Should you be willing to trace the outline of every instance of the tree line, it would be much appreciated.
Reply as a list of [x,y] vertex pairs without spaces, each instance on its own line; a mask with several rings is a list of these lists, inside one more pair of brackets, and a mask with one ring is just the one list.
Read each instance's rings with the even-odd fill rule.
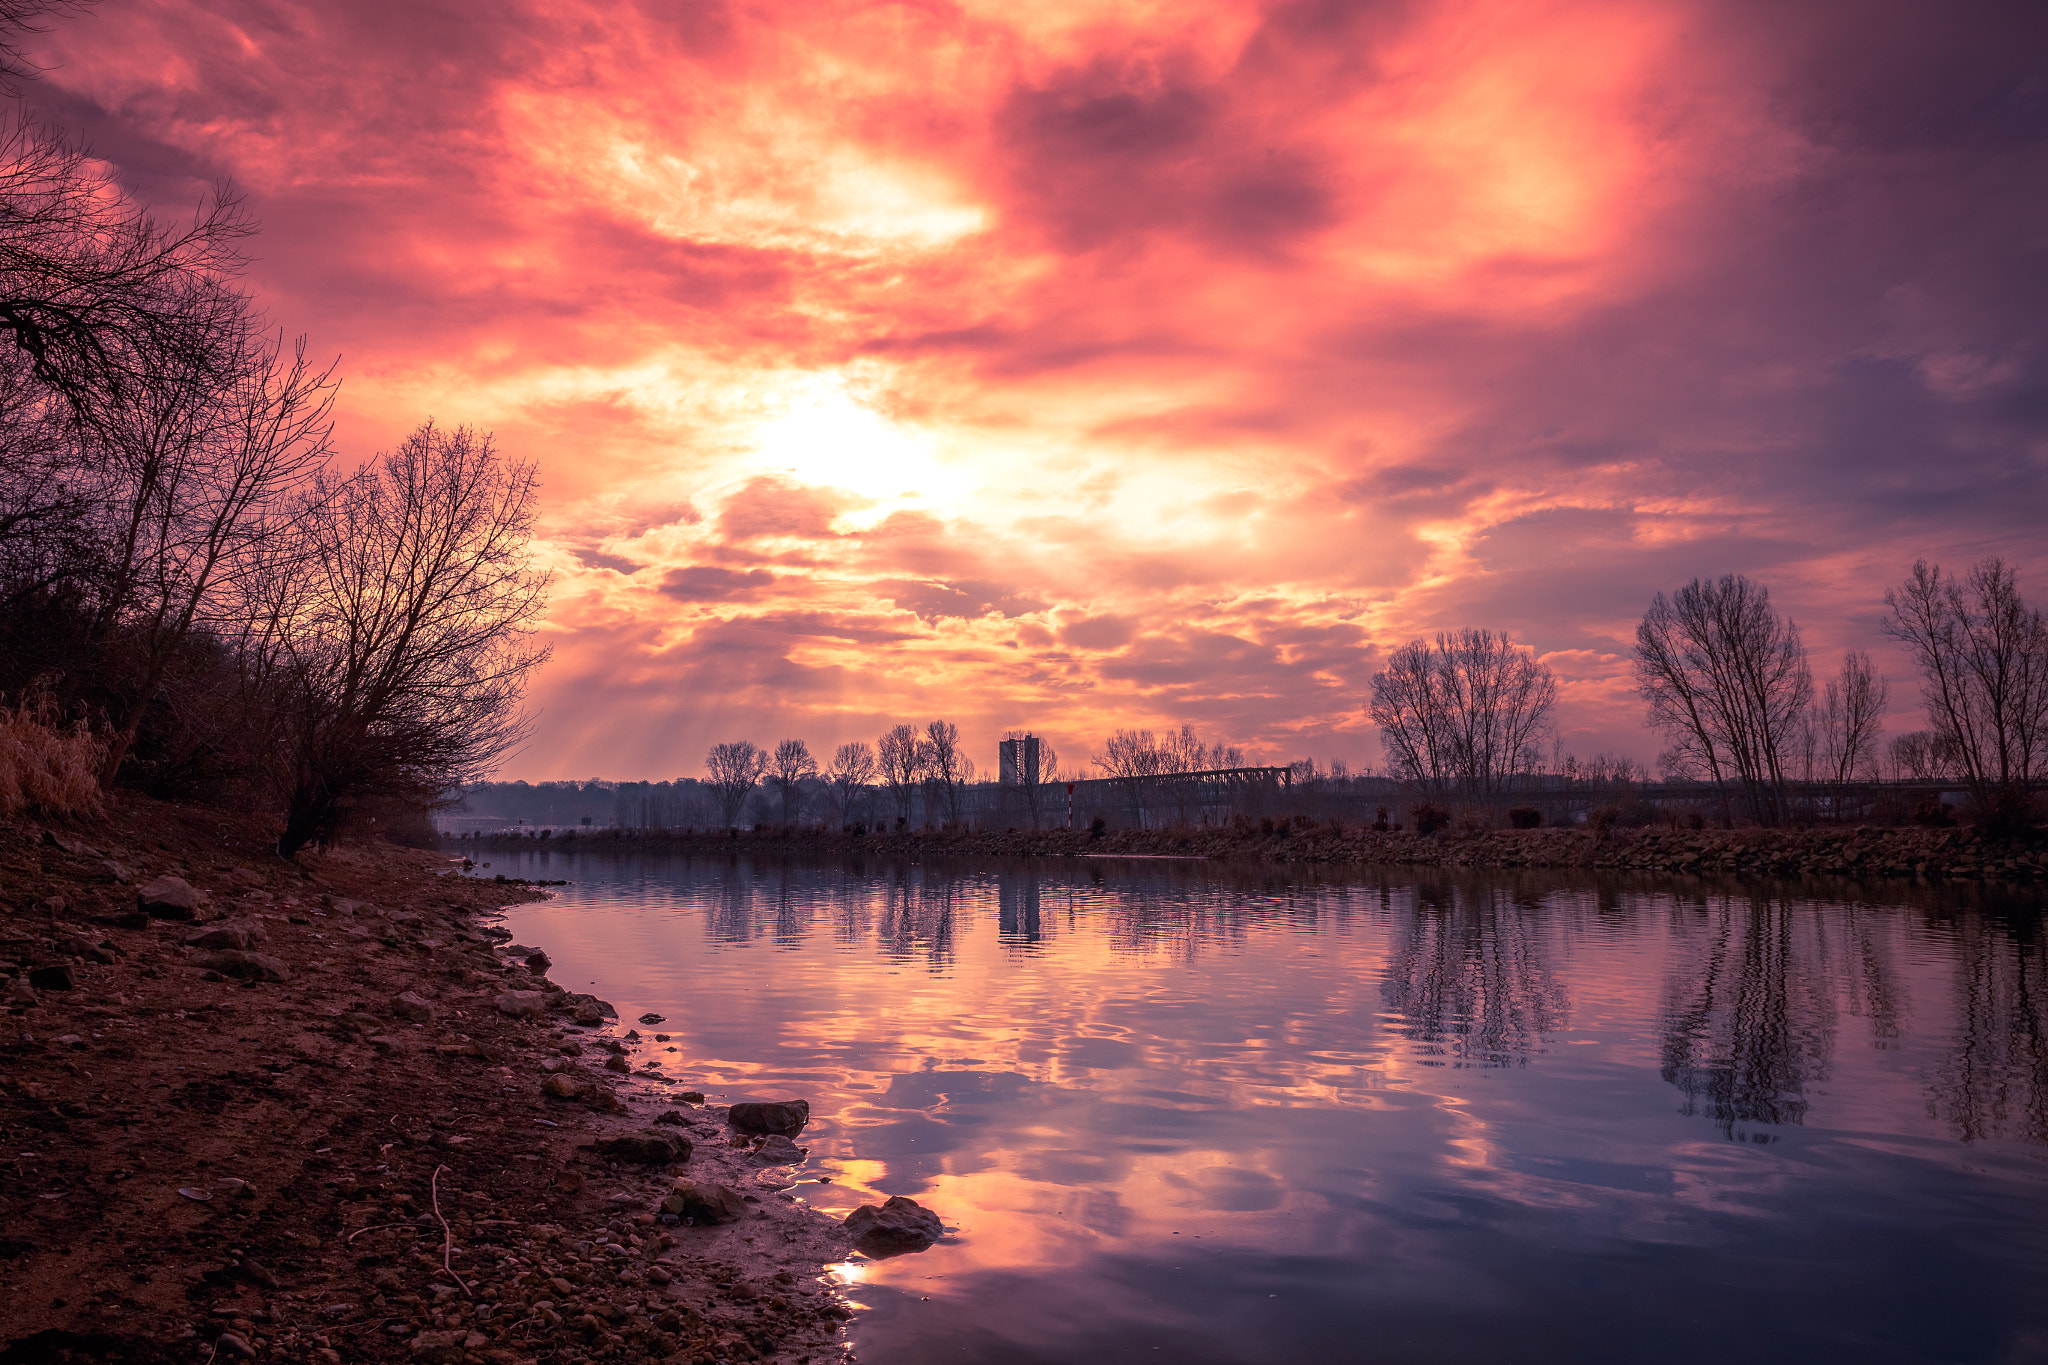
[[[0,492],[0,810],[89,808],[117,785],[168,797],[208,794],[265,802],[278,812],[287,855],[377,811],[420,810],[450,786],[482,775],[525,734],[517,705],[527,676],[547,653],[530,642],[549,584],[527,555],[536,491],[533,466],[501,457],[488,434],[425,422],[391,450],[349,470],[332,443],[338,368],[271,325],[242,286],[245,245],[257,227],[231,190],[217,191],[182,225],[167,225],[131,199],[81,147],[15,110],[0,123],[0,339]],[[0,9],[0,41],[16,38],[44,6]]]
[[[1717,792],[1725,812],[1771,826],[1793,818],[1793,783],[1844,787],[1880,777],[1954,781],[1967,789],[1980,821],[2017,829],[2031,821],[2031,784],[2048,775],[2048,622],[2023,601],[2014,568],[1992,555],[1958,576],[1922,559],[1900,585],[1884,592],[1883,632],[1903,644],[1919,669],[1927,728],[1880,741],[1890,690],[1867,653],[1852,649],[1818,690],[1798,624],[1772,607],[1767,587],[1740,574],[1691,581],[1671,594],[1657,593],[1637,626],[1631,673],[1649,725],[1668,741],[1656,764],[1666,780],[1702,782]],[[1489,802],[1526,788],[1541,770],[1558,692],[1553,672],[1529,649],[1489,630],[1467,629],[1405,644],[1371,680],[1369,713],[1381,732],[1391,772],[1432,797]]]

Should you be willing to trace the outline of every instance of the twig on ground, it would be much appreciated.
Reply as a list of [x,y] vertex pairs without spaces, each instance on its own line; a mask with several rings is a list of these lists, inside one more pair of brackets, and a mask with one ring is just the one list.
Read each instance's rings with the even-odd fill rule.
[[344,1241],[344,1245],[350,1245],[358,1237],[367,1233],[377,1231],[411,1227],[413,1225],[406,1223],[397,1224],[369,1226],[357,1230],[349,1235]]
[[452,1231],[438,1206],[438,1175],[448,1168],[437,1165],[430,1180],[430,1193],[434,1215],[444,1229],[444,1269],[461,1289],[467,1298],[474,1297],[466,1283],[452,1268]]

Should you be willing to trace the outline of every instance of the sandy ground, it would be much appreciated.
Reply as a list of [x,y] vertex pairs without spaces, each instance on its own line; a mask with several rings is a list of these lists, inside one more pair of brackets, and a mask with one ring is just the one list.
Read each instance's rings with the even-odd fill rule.
[[[0,968],[8,1012],[0,1029],[0,1361],[489,1362],[843,1360],[845,1308],[823,1271],[850,1246],[841,1225],[803,1205],[803,1168],[728,1127],[724,1108],[659,1104],[618,1071],[654,1029],[598,1017],[588,997],[570,1003],[492,936],[491,911],[537,892],[453,875],[446,856],[374,845],[289,863],[268,852],[261,822],[137,800],[90,826],[0,825]],[[137,887],[174,875],[207,894],[198,924],[138,914]],[[220,926],[258,936],[237,959],[183,941]],[[500,995],[547,991],[538,1019],[508,1016]],[[628,1153],[612,1140],[650,1132],[694,1147],[643,1139]],[[701,1188],[686,1202],[678,1178]]]

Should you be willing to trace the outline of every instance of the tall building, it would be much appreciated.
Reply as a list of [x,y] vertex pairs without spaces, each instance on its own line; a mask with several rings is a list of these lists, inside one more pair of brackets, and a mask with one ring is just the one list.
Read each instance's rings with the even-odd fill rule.
[[1040,781],[1040,739],[1028,735],[1019,739],[1005,739],[999,743],[999,784],[1005,786],[1034,785]]

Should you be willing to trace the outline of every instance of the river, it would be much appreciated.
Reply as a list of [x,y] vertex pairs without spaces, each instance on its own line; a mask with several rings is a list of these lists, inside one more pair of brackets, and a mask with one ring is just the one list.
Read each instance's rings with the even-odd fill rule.
[[902,1193],[939,1212],[954,1234],[926,1253],[834,1268],[859,1311],[851,1340],[869,1365],[1115,1361],[1231,1362],[2016,1362],[2048,1359],[2048,940],[2039,896],[1984,888],[1740,886],[1534,874],[1233,868],[1195,861],[1121,859],[876,865],[496,853],[492,872],[569,881],[552,900],[507,911],[517,941],[546,946],[558,982],[614,1001],[625,1021],[656,1011],[672,1041],[640,1053],[715,1101],[804,1097],[813,1105],[802,1196],[831,1213]]

